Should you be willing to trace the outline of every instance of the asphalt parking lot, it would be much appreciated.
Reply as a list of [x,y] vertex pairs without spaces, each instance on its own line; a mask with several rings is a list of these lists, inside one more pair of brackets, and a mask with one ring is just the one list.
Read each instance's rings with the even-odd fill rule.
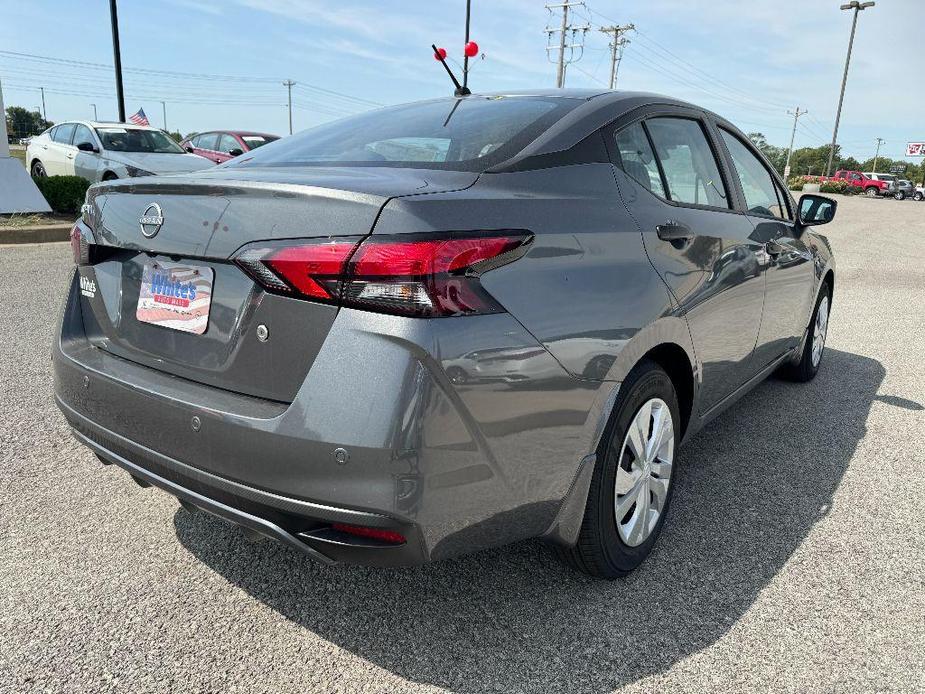
[[712,691],[925,692],[925,407],[925,203],[841,198],[837,220],[826,229],[837,255],[838,269],[826,356],[818,378],[808,386],[769,380],[703,431],[681,453],[682,473],[664,535],[650,560],[630,578],[612,583],[591,581],[559,565],[542,544],[530,542],[407,571],[320,567],[273,543],[251,544],[236,530],[204,514],[189,515],[167,494],[139,487],[115,467],[104,467],[72,438],[51,400],[49,348],[71,261],[67,243],[0,248],[0,691],[373,692],[419,691],[502,692]]

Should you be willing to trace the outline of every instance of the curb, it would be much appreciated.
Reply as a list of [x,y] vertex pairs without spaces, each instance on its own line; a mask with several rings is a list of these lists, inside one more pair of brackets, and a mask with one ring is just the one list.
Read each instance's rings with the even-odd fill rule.
[[0,227],[0,245],[10,244],[43,243],[69,241],[72,224],[55,224],[40,226],[31,226],[19,228],[6,228]]

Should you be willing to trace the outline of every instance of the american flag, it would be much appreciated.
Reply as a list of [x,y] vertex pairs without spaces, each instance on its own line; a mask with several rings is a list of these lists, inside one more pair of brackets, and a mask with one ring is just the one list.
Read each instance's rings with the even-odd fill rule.
[[136,125],[146,126],[150,125],[149,121],[141,107],[136,114],[131,115],[129,119]]

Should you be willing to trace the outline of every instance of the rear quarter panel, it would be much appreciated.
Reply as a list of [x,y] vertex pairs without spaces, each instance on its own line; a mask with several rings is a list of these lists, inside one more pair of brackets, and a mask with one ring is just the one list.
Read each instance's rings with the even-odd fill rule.
[[594,380],[620,381],[634,364],[618,358],[630,343],[645,330],[645,343],[677,340],[690,343],[686,324],[673,305],[666,288],[649,263],[638,228],[621,203],[610,164],[580,164],[525,172],[484,174],[474,186],[458,193],[411,196],[389,201],[374,229],[374,234],[397,234],[410,232],[525,229],[536,235],[528,253],[518,261],[485,274],[481,284],[574,376]]

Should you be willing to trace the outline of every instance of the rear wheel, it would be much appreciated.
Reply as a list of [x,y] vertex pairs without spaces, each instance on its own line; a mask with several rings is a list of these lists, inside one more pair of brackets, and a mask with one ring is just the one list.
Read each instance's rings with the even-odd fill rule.
[[815,309],[813,313],[806,342],[800,357],[800,361],[795,364],[790,364],[781,370],[781,375],[792,380],[803,382],[807,382],[813,379],[818,371],[823,354],[826,340],[831,302],[831,290],[827,282],[821,287]]
[[39,178],[48,176],[45,169],[43,165],[40,161],[36,160],[31,167],[31,173],[32,177]]
[[639,566],[652,550],[662,529],[673,493],[675,451],[679,443],[679,412],[676,391],[667,373],[654,362],[646,360],[639,364],[625,380],[607,432],[600,446],[577,545],[559,550],[560,556],[573,567],[594,577],[611,579],[626,575]]
[[905,199],[906,195],[904,191],[898,191],[894,194],[894,198],[901,201]]

